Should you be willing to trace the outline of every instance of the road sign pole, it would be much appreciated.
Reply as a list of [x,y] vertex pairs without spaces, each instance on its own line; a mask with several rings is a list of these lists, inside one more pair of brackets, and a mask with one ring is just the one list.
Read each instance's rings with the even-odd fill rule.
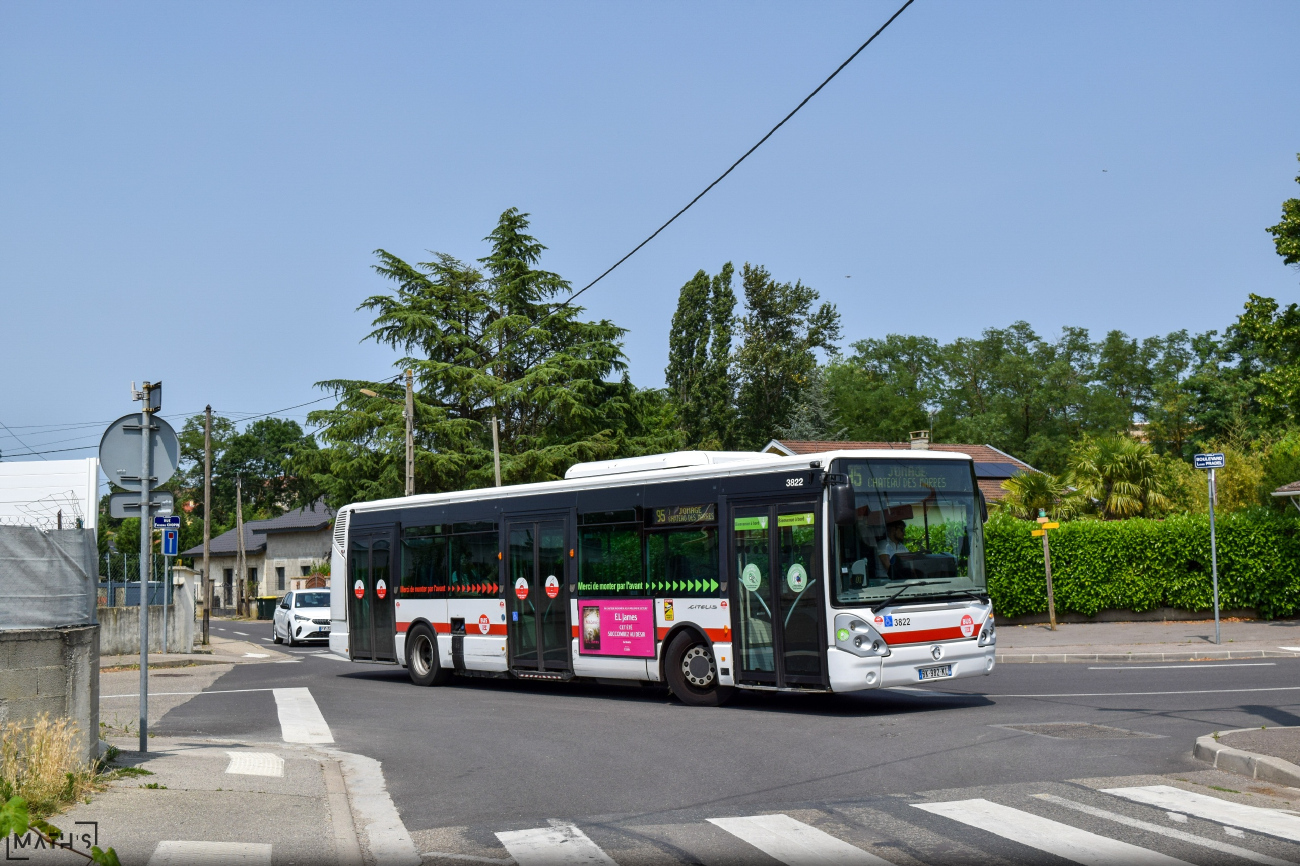
[[164,555],[162,613],[162,653],[166,654],[168,651],[167,639],[168,633],[168,591],[170,588],[170,556]]
[[1215,644],[1221,644],[1220,629],[1220,611],[1219,592],[1217,572],[1217,556],[1215,526],[1215,514],[1214,510],[1216,494],[1216,484],[1215,471],[1212,467],[1208,472],[1208,490],[1210,525],[1210,534],[1215,625]]
[[148,697],[148,592],[149,562],[153,536],[150,503],[150,486],[152,478],[152,413],[149,394],[150,384],[145,381],[141,412],[141,436],[142,444],[140,482],[141,486],[140,499],[140,652],[139,751],[147,754]]
[[1051,628],[1053,631],[1057,630],[1057,625],[1054,606],[1054,597],[1052,579],[1048,533],[1044,530],[1043,539],[1043,544],[1047,595],[1049,608],[1049,613]]

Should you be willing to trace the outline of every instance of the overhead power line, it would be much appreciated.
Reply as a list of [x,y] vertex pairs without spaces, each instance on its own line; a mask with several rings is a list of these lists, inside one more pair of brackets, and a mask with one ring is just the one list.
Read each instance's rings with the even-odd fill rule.
[[765,135],[702,191],[649,236],[592,281],[569,297],[562,305],[566,305],[601,280],[637,252],[688,210],[726,177],[765,142],[846,67],[888,27],[914,0],[907,1],[875,32],[792,110]]

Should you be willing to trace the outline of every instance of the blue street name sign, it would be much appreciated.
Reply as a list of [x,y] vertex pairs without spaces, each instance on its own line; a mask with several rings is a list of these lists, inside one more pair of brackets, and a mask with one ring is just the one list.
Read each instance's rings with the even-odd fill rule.
[[162,534],[162,556],[173,557],[178,555],[178,542],[179,530],[171,528],[165,528]]
[[1194,467],[1197,469],[1216,469],[1225,467],[1225,457],[1223,453],[1209,453],[1207,454],[1198,454],[1194,455]]
[[170,528],[179,529],[181,522],[180,517],[176,515],[170,516],[154,516],[153,521],[154,529],[166,529]]

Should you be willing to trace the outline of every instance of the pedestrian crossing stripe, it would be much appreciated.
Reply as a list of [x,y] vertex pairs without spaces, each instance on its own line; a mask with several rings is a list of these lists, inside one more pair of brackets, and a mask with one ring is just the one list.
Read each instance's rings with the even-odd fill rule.
[[1279,811],[1235,803],[1210,796],[1164,785],[1104,789],[1104,793],[1167,810],[1189,814],[1225,825],[1249,830],[1300,843],[1300,817]]
[[915,808],[945,817],[1049,854],[1086,866],[1188,866],[1187,862],[1151,850],[1076,828],[1066,824],[986,800],[978,799],[932,803],[912,803]]
[[518,831],[499,832],[495,834],[519,866],[589,866],[594,863],[603,866],[617,866],[617,864],[575,825],[558,822],[549,827]]
[[888,861],[860,849],[805,823],[795,820],[784,814],[774,814],[746,817],[707,819],[713,824],[778,860],[791,866],[810,866],[815,863],[832,866],[892,866]]

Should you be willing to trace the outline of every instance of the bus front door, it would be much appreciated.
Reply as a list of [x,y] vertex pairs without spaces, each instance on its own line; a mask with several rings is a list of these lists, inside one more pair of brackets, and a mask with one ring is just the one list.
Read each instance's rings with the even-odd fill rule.
[[825,686],[825,616],[817,533],[816,508],[813,502],[793,502],[776,505],[732,506],[733,536],[733,628],[738,639],[734,651],[738,653],[739,682],[784,688],[816,688]]
[[569,621],[569,597],[566,570],[566,518],[554,518],[508,521],[507,568],[508,637],[511,669],[521,674],[538,673],[562,674],[571,671],[571,634]]
[[349,555],[349,650],[352,660],[396,661],[394,637],[395,628],[393,547],[391,530],[383,530],[381,534],[359,534],[352,539]]

